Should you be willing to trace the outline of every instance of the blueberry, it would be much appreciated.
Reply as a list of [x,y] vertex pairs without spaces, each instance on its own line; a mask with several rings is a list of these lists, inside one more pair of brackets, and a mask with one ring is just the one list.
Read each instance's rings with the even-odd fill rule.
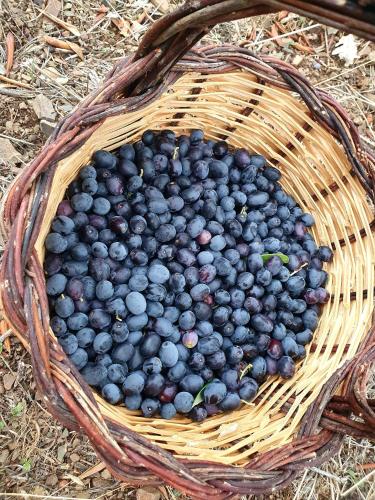
[[62,253],[67,249],[68,245],[68,243],[66,239],[61,234],[52,232],[48,234],[45,241],[45,245],[48,251],[52,253],[58,254]]
[[126,396],[137,395],[139,395],[143,390],[145,383],[145,381],[143,377],[142,377],[137,373],[130,373],[126,378],[122,386],[122,388]]
[[170,419],[174,418],[176,414],[176,410],[175,406],[171,403],[166,403],[161,406],[160,414],[162,418],[170,420],[168,419]]
[[170,368],[174,366],[178,362],[179,354],[175,344],[170,341],[166,341],[161,344],[159,351],[159,357],[164,367]]
[[74,305],[73,300],[69,297],[61,295],[56,300],[54,305],[56,314],[62,318],[67,318],[73,314],[74,310]]
[[144,297],[141,293],[137,292],[130,292],[127,296],[125,300],[126,305],[129,311],[133,314],[140,314],[145,312],[146,310],[146,301]]
[[139,394],[134,394],[126,396],[124,401],[126,408],[127,408],[134,411],[140,409],[142,402],[142,396]]
[[93,342],[93,347],[95,351],[99,354],[103,354],[107,352],[111,349],[112,345],[112,338],[110,334],[106,332],[99,332],[101,333],[97,334]]
[[68,335],[60,338],[59,340],[61,345],[63,349],[66,354],[71,355],[77,350],[78,346],[78,342],[76,336],[72,334]]
[[86,351],[82,348],[78,347],[73,354],[69,356],[69,358],[74,365],[75,365],[78,370],[82,370],[86,365],[88,361],[88,355]]
[[105,385],[101,388],[101,393],[104,399],[111,404],[116,404],[120,402],[122,398],[122,392],[118,386],[114,383],[109,383]]
[[98,386],[106,379],[107,375],[107,369],[105,366],[97,364],[90,362],[88,362],[82,370],[81,373],[86,382],[90,385],[94,386]]
[[227,389],[224,383],[220,382],[213,382],[209,384],[206,387],[203,392],[204,402],[207,404],[217,404],[224,400],[227,394]]
[[188,413],[192,408],[194,399],[192,395],[188,392],[184,391],[177,393],[173,403],[175,407],[177,412],[182,413]]
[[244,381],[241,384],[239,391],[239,395],[241,399],[245,401],[250,402],[255,399],[258,389],[258,385],[257,383],[254,379],[250,378],[248,380]]
[[279,359],[277,366],[280,376],[287,379],[293,377],[293,376],[295,372],[295,366],[294,362],[292,358],[288,356],[284,356]]
[[147,399],[144,399],[141,405],[141,409],[144,416],[149,418],[156,414],[160,409],[160,403],[158,400],[150,398],[145,398]]
[[240,397],[237,393],[233,392],[228,392],[226,396],[219,404],[219,408],[224,411],[232,411],[236,409],[241,405],[241,401]]

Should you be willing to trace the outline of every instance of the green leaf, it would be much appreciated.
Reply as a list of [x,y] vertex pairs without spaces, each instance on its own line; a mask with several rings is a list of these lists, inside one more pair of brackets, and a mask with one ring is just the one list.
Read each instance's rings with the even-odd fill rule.
[[212,381],[208,381],[201,389],[197,394],[194,399],[192,407],[194,407],[203,402],[204,401],[203,396],[204,391],[211,382]]
[[6,424],[4,420],[0,420],[0,431],[2,431],[6,426]]
[[31,469],[31,460],[29,459],[25,459],[21,461],[22,468],[24,472],[29,472]]
[[12,416],[17,417],[21,415],[24,409],[23,404],[20,402],[18,402],[15,407],[12,408],[11,413]]
[[282,253],[278,252],[279,253],[270,253],[262,254],[261,256],[263,260],[263,262],[267,262],[269,260],[274,256],[275,256],[279,257],[281,261],[285,264],[289,263],[289,257],[286,255]]
[[354,484],[358,481],[357,474],[351,469],[347,469],[347,474],[350,478],[353,484]]
[[250,362],[241,372],[239,378],[239,380],[243,380],[242,379],[247,372],[250,371],[253,365]]
[[0,355],[2,353],[3,349],[3,343],[0,339]]

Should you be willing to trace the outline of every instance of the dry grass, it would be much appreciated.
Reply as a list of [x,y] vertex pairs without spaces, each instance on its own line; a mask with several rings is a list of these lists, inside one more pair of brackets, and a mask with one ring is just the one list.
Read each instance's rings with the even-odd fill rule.
[[[82,36],[76,37],[44,19],[38,10],[44,7],[44,0],[0,0],[0,76],[6,66],[5,38],[10,31],[14,33],[16,44],[15,59],[11,78],[30,85],[31,89],[0,86],[0,138],[10,138],[13,145],[22,156],[22,162],[16,166],[0,165],[0,196],[20,167],[32,158],[45,140],[30,102],[37,94],[42,93],[52,101],[57,119],[67,113],[89,92],[95,87],[116,60],[135,48],[141,35],[158,13],[153,3],[146,0],[105,1],[108,11],[100,18],[95,17],[100,3],[92,0],[66,1],[60,17],[74,25]],[[33,379],[30,358],[16,341],[12,341],[10,354],[4,349],[0,357],[0,499],[21,498],[87,498],[104,499],[135,498],[137,493],[110,478],[105,470],[85,478],[79,477],[98,462],[87,439],[61,427],[50,417],[41,404]],[[375,81],[374,45],[358,39],[360,57],[348,68],[331,53],[341,34],[331,29],[297,16],[290,15],[282,20],[276,36],[273,30],[276,16],[265,16],[256,19],[227,23],[215,28],[207,37],[207,41],[241,43],[260,53],[269,53],[297,65],[312,81],[328,91],[345,105],[359,128],[366,143],[375,148]],[[308,470],[286,490],[272,497],[287,499],[375,499],[375,446],[364,440],[358,442],[348,437],[339,455],[321,467]],[[74,54],[51,48],[44,43],[44,34],[78,43],[84,50],[83,62]],[[123,37],[114,24],[112,18],[122,19],[131,26]],[[159,493],[167,499],[182,498],[177,492],[166,486]],[[292,37],[305,46],[311,46],[313,50],[309,53],[295,49]],[[375,381],[369,391],[375,396]]]

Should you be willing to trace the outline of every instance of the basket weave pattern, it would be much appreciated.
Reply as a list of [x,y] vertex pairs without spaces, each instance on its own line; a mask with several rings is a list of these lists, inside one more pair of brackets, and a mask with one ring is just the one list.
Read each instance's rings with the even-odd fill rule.
[[[366,386],[375,357],[375,331],[372,323],[375,242],[372,233],[375,225],[368,201],[374,196],[375,157],[363,149],[356,129],[345,111],[327,93],[315,89],[292,66],[270,57],[259,57],[246,50],[231,46],[205,47],[182,54],[203,35],[201,27],[167,34],[162,19],[147,34],[136,55],[118,63],[102,87],[86,98],[72,114],[63,120],[37,158],[26,167],[10,188],[3,207],[2,231],[8,241],[1,269],[1,300],[7,321],[32,357],[35,378],[49,411],[66,427],[86,432],[100,457],[116,477],[128,483],[156,485],[165,481],[195,498],[226,498],[235,494],[266,493],[285,486],[304,468],[320,464],[337,452],[345,434],[375,439],[375,401],[366,398]],[[248,147],[263,155],[283,172],[283,185],[307,211],[312,211],[317,222],[313,235],[319,243],[331,245],[335,250],[334,262],[329,265],[331,302],[325,306],[314,341],[292,380],[281,383],[278,378],[271,378],[264,384],[254,405],[245,405],[238,411],[213,417],[198,425],[182,418],[167,422],[157,419],[146,419],[123,408],[108,405],[87,386],[62,350],[49,327],[48,304],[43,270],[44,242],[52,219],[67,187],[95,149],[113,150],[123,143],[138,140],[144,130],[170,128],[180,134],[197,127],[203,128],[208,138],[225,139],[234,147]],[[176,23],[186,18],[186,11],[171,15]],[[217,13],[210,11],[212,25],[216,23]]]

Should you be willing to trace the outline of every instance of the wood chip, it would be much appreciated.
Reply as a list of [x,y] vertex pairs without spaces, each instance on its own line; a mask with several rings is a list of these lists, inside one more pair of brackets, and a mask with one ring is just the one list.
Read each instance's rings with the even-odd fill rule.
[[11,373],[5,373],[3,377],[3,384],[6,391],[7,389],[7,391],[11,390],[16,379],[15,375]]
[[43,69],[43,68],[40,70],[41,74],[57,83],[58,84],[63,85],[69,82],[69,78],[62,74],[58,72],[55,68],[51,67]]
[[293,45],[294,48],[302,52],[309,53],[313,53],[315,52],[313,48],[311,47],[309,47],[300,43],[294,42]]
[[117,28],[122,36],[128,36],[131,30],[130,29],[130,23],[122,18],[118,17],[111,16],[111,20],[112,22]]
[[11,70],[13,66],[14,60],[14,54],[15,42],[13,33],[9,32],[7,35],[6,40],[6,51],[7,57],[6,61],[5,76],[9,76]]
[[284,39],[278,39],[279,33],[277,28],[275,24],[273,24],[271,29],[271,33],[270,33],[272,38],[276,38],[274,41],[276,44],[282,47],[284,46],[283,40],[286,40]]
[[38,11],[57,25],[67,30],[77,37],[80,37],[80,33],[78,29],[73,25],[70,23],[66,22],[55,16],[51,14],[50,14],[44,10],[39,9],[35,7]]
[[64,478],[69,479],[76,484],[80,486],[84,486],[84,484],[80,479],[80,478],[69,473],[68,473],[64,475]]
[[108,7],[103,4],[101,4],[96,10],[97,13],[95,19],[95,23],[107,15],[109,9],[108,8]]
[[71,42],[67,40],[63,40],[52,37],[46,35],[45,37],[44,35],[44,41],[48,44],[54,47],[68,50],[68,51],[76,53],[80,58],[82,61],[84,57],[82,49],[77,43]]
[[159,490],[155,488],[151,487],[143,487],[145,488],[138,489],[136,492],[136,500],[159,500],[161,496],[161,494]]
[[99,462],[99,463],[91,467],[81,474],[79,477],[82,480],[87,478],[100,472],[104,469],[105,469],[105,465],[103,462]]
[[62,3],[61,0],[48,0],[45,10],[46,13],[51,15],[57,18],[60,13],[62,7]]

